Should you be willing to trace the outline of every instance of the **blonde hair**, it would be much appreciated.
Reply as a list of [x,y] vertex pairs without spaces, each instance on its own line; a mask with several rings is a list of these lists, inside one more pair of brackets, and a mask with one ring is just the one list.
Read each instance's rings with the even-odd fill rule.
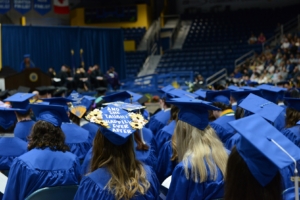
[[[218,138],[214,130],[208,125],[203,131],[183,121],[179,120],[177,123],[174,134],[176,135],[176,140],[178,159],[179,162],[182,161],[185,169],[185,174],[187,179],[192,178],[195,182],[199,182],[201,183],[207,181],[207,179],[214,180],[218,177],[218,173],[217,166],[223,174],[223,178],[225,175],[228,155],[222,143]],[[189,174],[189,170],[188,166],[189,162],[191,166],[191,174]],[[208,177],[208,170],[210,174],[210,177]]]
[[142,164],[137,160],[136,161],[133,145],[133,141],[130,137],[125,144],[118,146],[112,143],[101,134],[99,129],[94,140],[93,151],[93,155],[91,163],[91,171],[93,172],[99,168],[104,167],[110,172],[111,178],[105,187],[113,194],[117,200],[124,199],[129,199],[133,198],[137,194],[144,195],[150,187],[150,183],[147,179],[147,175],[145,170]]

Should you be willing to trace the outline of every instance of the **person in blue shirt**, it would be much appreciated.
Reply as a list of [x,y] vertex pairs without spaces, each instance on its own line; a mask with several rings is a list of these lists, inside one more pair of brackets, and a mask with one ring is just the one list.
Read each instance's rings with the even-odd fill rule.
[[33,111],[38,121],[36,123],[33,127],[32,132],[29,137],[28,152],[22,155],[14,160],[10,169],[8,180],[3,198],[3,200],[21,200],[25,199],[32,193],[40,188],[64,185],[75,185],[79,184],[80,176],[80,166],[78,158],[73,154],[69,152],[69,148],[65,143],[65,137],[60,127],[61,123],[68,120],[68,117],[63,107],[59,106],[40,105],[36,104],[37,105],[31,105]]
[[215,132],[209,125],[208,116],[208,110],[220,110],[210,104],[210,102],[180,98],[175,99],[171,99],[169,102],[179,107],[178,121],[174,133],[176,140],[176,150],[178,157],[179,164],[175,168],[172,174],[172,178],[166,199],[168,200],[185,199],[211,199],[222,198],[224,194],[224,178],[227,162],[228,154]]
[[20,67],[20,72],[24,71],[26,69],[30,68],[34,68],[35,66],[35,65],[31,59],[30,58],[30,54],[26,54],[22,57],[24,57],[24,60],[21,62]]
[[75,200],[90,199],[106,200],[121,199],[159,199],[159,184],[155,174],[150,167],[137,160],[135,155],[132,134],[138,129],[142,128],[144,124],[140,121],[133,120],[133,118],[125,111],[114,106],[109,105],[101,110],[93,110],[90,119],[99,125],[99,129],[95,137],[94,141],[92,158],[91,163],[91,173],[87,174],[82,180],[74,198]]

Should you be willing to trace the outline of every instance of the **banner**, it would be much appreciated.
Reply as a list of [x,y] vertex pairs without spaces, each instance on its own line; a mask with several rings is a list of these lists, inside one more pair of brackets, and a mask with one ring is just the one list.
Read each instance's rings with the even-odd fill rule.
[[11,9],[10,0],[0,0],[0,14],[5,14],[7,12]]
[[68,14],[69,12],[69,1],[67,0],[54,0],[54,12],[58,14]]
[[15,0],[13,1],[14,3],[14,9],[18,11],[19,12],[24,15],[26,13],[31,10],[31,0]]
[[34,0],[34,4],[33,7],[35,11],[42,15],[44,15],[51,11],[52,7],[51,0]]

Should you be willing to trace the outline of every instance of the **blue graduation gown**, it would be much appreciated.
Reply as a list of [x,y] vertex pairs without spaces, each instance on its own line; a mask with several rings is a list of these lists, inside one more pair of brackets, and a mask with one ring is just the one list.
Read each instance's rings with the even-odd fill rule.
[[94,148],[90,148],[90,149],[87,153],[82,163],[81,168],[81,175],[84,175],[88,173],[89,171],[90,173],[90,164],[92,157],[92,149]]
[[97,124],[89,122],[89,123],[86,124],[82,126],[81,127],[86,130],[89,131],[90,137],[92,140],[94,139],[97,132],[99,128],[99,126]]
[[235,116],[233,115],[223,115],[214,121],[210,123],[211,127],[216,131],[216,133],[219,137],[221,141],[222,141],[224,145],[228,139],[233,136],[236,131],[227,123],[235,120]]
[[44,149],[34,149],[15,159],[10,169],[8,180],[4,195],[2,200],[23,200],[32,193],[38,189],[46,187],[50,187],[64,185],[74,185],[79,184],[80,176],[80,166],[78,158],[73,154],[69,152],[53,151],[48,148]]
[[[114,195],[110,192],[105,187],[108,183],[111,177],[111,176],[106,168],[100,168],[84,177],[81,182],[77,192],[74,199],[77,200],[113,200],[115,199]],[[150,200],[159,199],[159,188],[160,186],[157,179],[155,174],[149,166],[145,165],[144,164],[144,168],[146,172],[147,179],[151,185],[146,194],[142,196],[137,194],[133,199],[138,200]]]
[[286,107],[279,115],[274,122],[274,126],[277,130],[282,131],[285,127],[286,111]]
[[[167,200],[181,200],[185,199],[187,200],[189,199],[208,200],[220,198],[223,198],[224,194],[224,183],[223,176],[220,170],[218,168],[218,175],[216,180],[209,180],[209,179],[205,182],[201,183],[197,182],[194,182],[192,178],[188,179],[186,178],[183,164],[181,161],[175,168],[172,174],[172,178],[169,190],[168,189]],[[191,166],[189,166],[189,174],[191,174]],[[208,177],[210,176],[208,171]]]
[[19,138],[15,137],[0,137],[0,170],[9,170],[11,166],[14,159],[19,156],[27,152],[27,143]]
[[157,135],[155,134],[166,125],[170,119],[170,109],[166,110],[162,110],[150,118],[150,119],[147,125],[145,126],[148,128],[153,132],[153,135]]
[[160,151],[158,156],[158,160],[156,170],[155,169],[159,182],[161,183],[168,177],[171,175],[172,175],[172,173],[177,164],[177,162],[175,161],[171,161],[172,154],[173,154],[171,141],[167,141],[162,147]]
[[300,148],[300,125],[298,125],[288,128],[286,128],[282,130],[282,133],[288,138],[296,145]]
[[75,124],[71,123],[64,123],[60,126],[63,131],[66,137],[65,142],[70,148],[70,151],[76,155],[79,159],[84,159],[85,156],[87,152],[88,152],[92,145],[92,142],[88,131]]
[[176,126],[176,121],[174,120],[172,121],[162,129],[158,131],[156,135],[155,134],[155,138],[156,144],[158,148],[162,148],[162,147],[164,144],[166,142],[170,140],[171,140],[172,136],[174,132],[174,130]]
[[157,147],[154,136],[152,132],[149,128],[143,127],[143,129],[142,129],[144,141],[149,145],[150,144],[149,148],[151,145],[151,150],[156,157],[157,157],[157,153],[158,153]]
[[21,121],[17,123],[15,127],[14,132],[15,137],[17,137],[25,141],[25,142],[29,141],[27,139],[27,137],[30,135],[31,131],[32,128],[35,123],[35,121],[31,120],[27,120],[29,121]]
[[226,141],[225,145],[226,149],[230,150],[231,151],[234,146],[240,141],[241,135],[237,133],[235,134],[230,138]]

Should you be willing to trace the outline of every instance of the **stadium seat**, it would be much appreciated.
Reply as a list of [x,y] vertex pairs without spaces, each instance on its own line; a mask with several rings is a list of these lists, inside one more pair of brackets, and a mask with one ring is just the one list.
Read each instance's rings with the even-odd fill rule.
[[78,188],[78,185],[70,185],[68,186],[64,186],[48,187],[42,188],[34,192],[25,199],[26,200],[68,200],[73,200]]

